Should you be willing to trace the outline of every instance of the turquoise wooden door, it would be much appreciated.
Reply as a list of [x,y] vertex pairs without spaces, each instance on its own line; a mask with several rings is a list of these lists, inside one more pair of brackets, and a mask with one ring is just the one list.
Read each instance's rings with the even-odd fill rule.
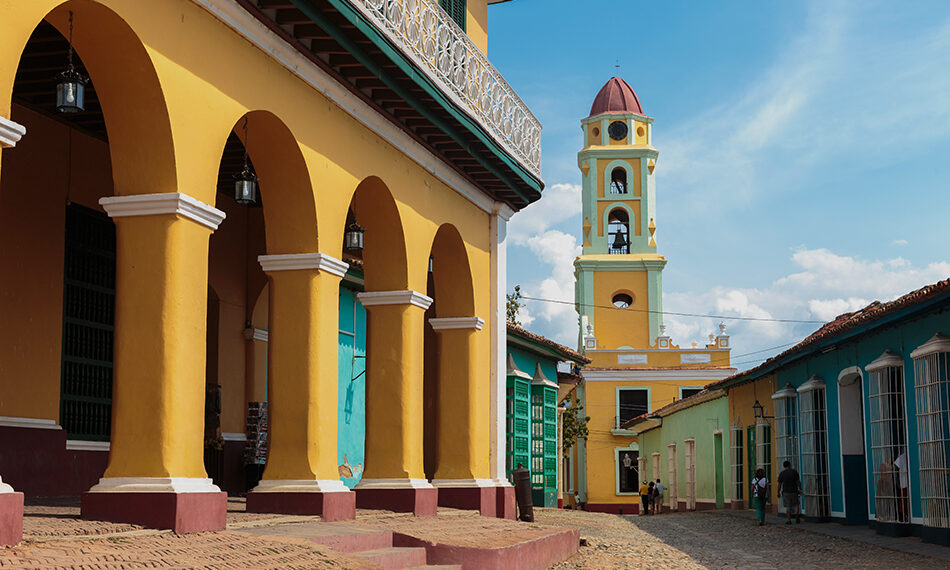
[[360,481],[364,465],[365,431],[365,399],[366,311],[356,298],[357,291],[346,287],[341,287],[339,298],[338,373],[338,463],[341,478],[346,485],[352,488]]
[[755,426],[751,425],[746,427],[747,468],[747,481],[749,482],[744,492],[748,494],[748,507],[754,508],[751,491],[751,482],[753,481],[757,463],[756,458],[756,439]]

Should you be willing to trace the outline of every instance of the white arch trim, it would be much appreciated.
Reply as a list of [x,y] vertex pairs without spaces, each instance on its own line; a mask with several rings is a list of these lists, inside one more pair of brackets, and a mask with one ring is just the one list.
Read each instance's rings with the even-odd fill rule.
[[0,115],[0,148],[5,148],[14,147],[19,140],[26,134],[26,127]]

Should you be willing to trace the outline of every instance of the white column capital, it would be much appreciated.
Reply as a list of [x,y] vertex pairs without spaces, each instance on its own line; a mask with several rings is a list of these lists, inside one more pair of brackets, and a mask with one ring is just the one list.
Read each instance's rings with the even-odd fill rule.
[[492,209],[492,213],[496,216],[507,222],[512,216],[515,212],[511,207],[506,204],[502,202],[495,202]]
[[245,328],[244,331],[244,339],[250,341],[255,340],[267,343],[269,339],[269,334],[268,330],[255,328]]
[[303,253],[299,254],[279,254],[258,256],[258,260],[264,272],[315,269],[326,272],[339,277],[343,277],[349,268],[349,264],[343,261],[328,255],[320,253]]
[[26,132],[26,127],[4,117],[0,115],[0,148],[14,147]]
[[215,231],[226,216],[224,212],[186,194],[178,192],[121,196],[111,196],[100,198],[99,203],[111,218],[170,214],[179,215]]
[[407,304],[419,307],[425,310],[432,304],[433,299],[416,291],[410,290],[398,290],[396,291],[382,291],[362,292],[357,294],[358,299],[364,307],[387,305],[398,305]]
[[477,331],[482,329],[485,321],[478,317],[449,317],[445,318],[433,318],[429,319],[429,323],[432,327],[434,331],[453,330],[473,330]]

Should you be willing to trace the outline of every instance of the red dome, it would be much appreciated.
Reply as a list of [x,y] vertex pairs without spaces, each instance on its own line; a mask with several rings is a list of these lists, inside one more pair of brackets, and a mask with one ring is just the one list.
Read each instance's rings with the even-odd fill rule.
[[633,113],[644,115],[643,111],[636,93],[622,78],[612,77],[600,90],[594,100],[589,116],[593,116],[606,113]]

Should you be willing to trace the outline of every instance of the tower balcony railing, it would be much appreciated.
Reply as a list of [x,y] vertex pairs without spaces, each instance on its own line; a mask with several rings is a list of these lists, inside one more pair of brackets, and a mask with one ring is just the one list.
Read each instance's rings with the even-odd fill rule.
[[533,175],[541,177],[541,125],[525,104],[462,29],[432,0],[346,0],[372,23],[424,73],[438,86],[447,97],[474,119],[504,148]]

